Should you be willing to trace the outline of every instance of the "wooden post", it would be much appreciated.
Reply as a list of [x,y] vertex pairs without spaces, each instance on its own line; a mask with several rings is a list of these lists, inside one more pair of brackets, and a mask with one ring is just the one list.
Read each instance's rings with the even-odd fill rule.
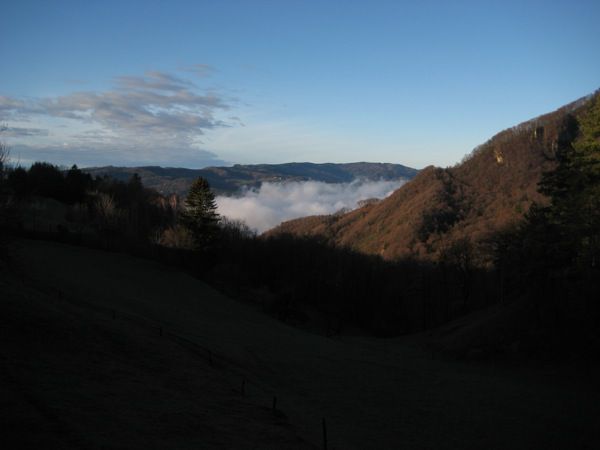
[[326,450],[327,450],[327,434],[326,421],[324,417],[322,420],[323,438],[323,449]]

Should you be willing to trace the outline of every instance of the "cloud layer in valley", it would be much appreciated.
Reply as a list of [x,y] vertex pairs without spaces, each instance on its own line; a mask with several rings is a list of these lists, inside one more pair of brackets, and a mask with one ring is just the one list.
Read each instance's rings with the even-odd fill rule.
[[[213,91],[201,91],[192,81],[169,73],[150,71],[141,76],[120,76],[115,78],[112,88],[102,91],[82,91],[54,97],[36,98],[23,98],[0,96],[0,123],[9,124],[3,128],[3,136],[11,139],[10,145],[18,150],[24,160],[37,159],[61,154],[61,159],[110,161],[118,153],[118,159],[123,162],[130,160],[140,163],[174,164],[193,161],[192,165],[204,165],[219,162],[213,153],[200,149],[201,138],[206,131],[232,126],[237,122],[224,118],[230,114],[230,100]],[[202,65],[193,70],[208,73],[209,67]]]
[[260,233],[276,226],[283,221],[305,216],[314,215],[331,214],[344,209],[355,209],[361,200],[386,197],[403,184],[403,180],[385,181],[366,181],[356,180],[350,183],[334,184],[314,181],[274,183],[263,183],[260,188],[248,190],[238,197],[231,197],[221,196],[217,197],[218,212],[222,215],[231,219],[241,220]]

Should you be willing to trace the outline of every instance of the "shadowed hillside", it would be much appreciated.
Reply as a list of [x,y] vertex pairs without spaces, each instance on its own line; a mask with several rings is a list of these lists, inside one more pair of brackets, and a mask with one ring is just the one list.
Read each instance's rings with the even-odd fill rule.
[[458,165],[444,169],[431,166],[424,169],[412,180],[381,202],[341,215],[307,217],[283,223],[267,234],[285,234],[323,236],[336,245],[347,246],[365,253],[378,254],[389,260],[409,256],[435,259],[467,240],[476,244],[483,241],[492,234],[521,220],[533,202],[544,203],[546,198],[537,191],[542,174],[556,166],[556,153],[566,117],[571,114],[577,117],[585,112],[590,100],[590,95],[555,111],[501,132],[477,148]]
[[[2,295],[0,322],[3,332],[1,376],[3,423],[11,426],[2,436],[20,439],[21,448],[194,448],[271,449],[322,448],[322,417],[327,419],[329,449],[405,448],[410,449],[503,449],[596,448],[600,438],[595,427],[600,401],[593,384],[597,376],[594,365],[587,374],[568,368],[462,363],[445,359],[420,347],[421,337],[389,339],[343,336],[327,338],[290,327],[212,290],[203,283],[169,267],[124,255],[38,241],[19,241],[19,261],[27,270],[26,284],[0,273]],[[277,396],[277,415],[271,412],[273,395]],[[245,395],[240,391],[246,378]]]
[[[64,290],[62,282],[53,285],[25,282],[15,275],[4,272],[0,275],[0,324],[2,331],[0,378],[0,447],[9,449],[193,449],[317,449],[300,437],[283,414],[273,414],[269,406],[269,395],[248,382],[248,395],[240,395],[240,373],[223,370],[223,362],[215,355],[212,365],[202,347],[181,339],[172,326],[161,329],[159,323],[146,317],[124,313],[124,305],[103,306],[95,299]],[[208,296],[214,295],[199,285],[195,295]]]

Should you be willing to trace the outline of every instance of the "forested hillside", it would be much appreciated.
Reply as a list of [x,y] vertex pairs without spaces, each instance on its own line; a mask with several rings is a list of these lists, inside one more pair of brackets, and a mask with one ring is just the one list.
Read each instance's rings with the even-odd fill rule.
[[461,248],[481,247],[497,232],[520,221],[534,202],[545,204],[548,200],[537,188],[543,174],[557,166],[557,153],[566,140],[573,139],[567,121],[579,121],[588,116],[599,96],[595,94],[565,106],[555,111],[501,132],[477,148],[456,166],[446,168],[428,167],[386,199],[376,204],[369,205],[344,215],[324,216],[304,218],[284,223],[268,234],[273,235],[290,233],[296,235],[320,236],[335,244],[390,259],[408,256],[436,260]]

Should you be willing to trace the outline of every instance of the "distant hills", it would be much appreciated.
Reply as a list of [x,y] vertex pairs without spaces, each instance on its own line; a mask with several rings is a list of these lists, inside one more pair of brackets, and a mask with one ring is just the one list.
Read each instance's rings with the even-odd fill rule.
[[144,186],[154,189],[163,194],[175,193],[181,196],[185,196],[193,180],[200,176],[207,179],[215,193],[221,195],[231,195],[239,191],[243,188],[257,188],[264,182],[305,181],[309,180],[330,183],[341,183],[350,182],[356,179],[377,180],[411,179],[417,174],[418,170],[398,164],[361,162],[340,164],[329,163],[319,164],[304,162],[299,163],[246,165],[235,165],[231,167],[210,167],[202,169],[172,168],[165,168],[156,166],[134,167],[117,167],[111,166],[83,169],[94,176],[102,176],[106,175],[119,180],[127,180],[136,172],[141,178]]
[[592,96],[588,96],[552,112],[498,133],[488,141],[477,148],[458,165],[448,168],[428,167],[384,200],[341,215],[307,217],[286,222],[268,233],[319,236],[334,244],[390,259],[406,256],[435,260],[454,243],[467,239],[473,244],[484,243],[488,236],[521,220],[533,202],[543,203],[547,200],[537,190],[542,173],[555,167],[560,131],[567,115],[578,117],[584,113]]

